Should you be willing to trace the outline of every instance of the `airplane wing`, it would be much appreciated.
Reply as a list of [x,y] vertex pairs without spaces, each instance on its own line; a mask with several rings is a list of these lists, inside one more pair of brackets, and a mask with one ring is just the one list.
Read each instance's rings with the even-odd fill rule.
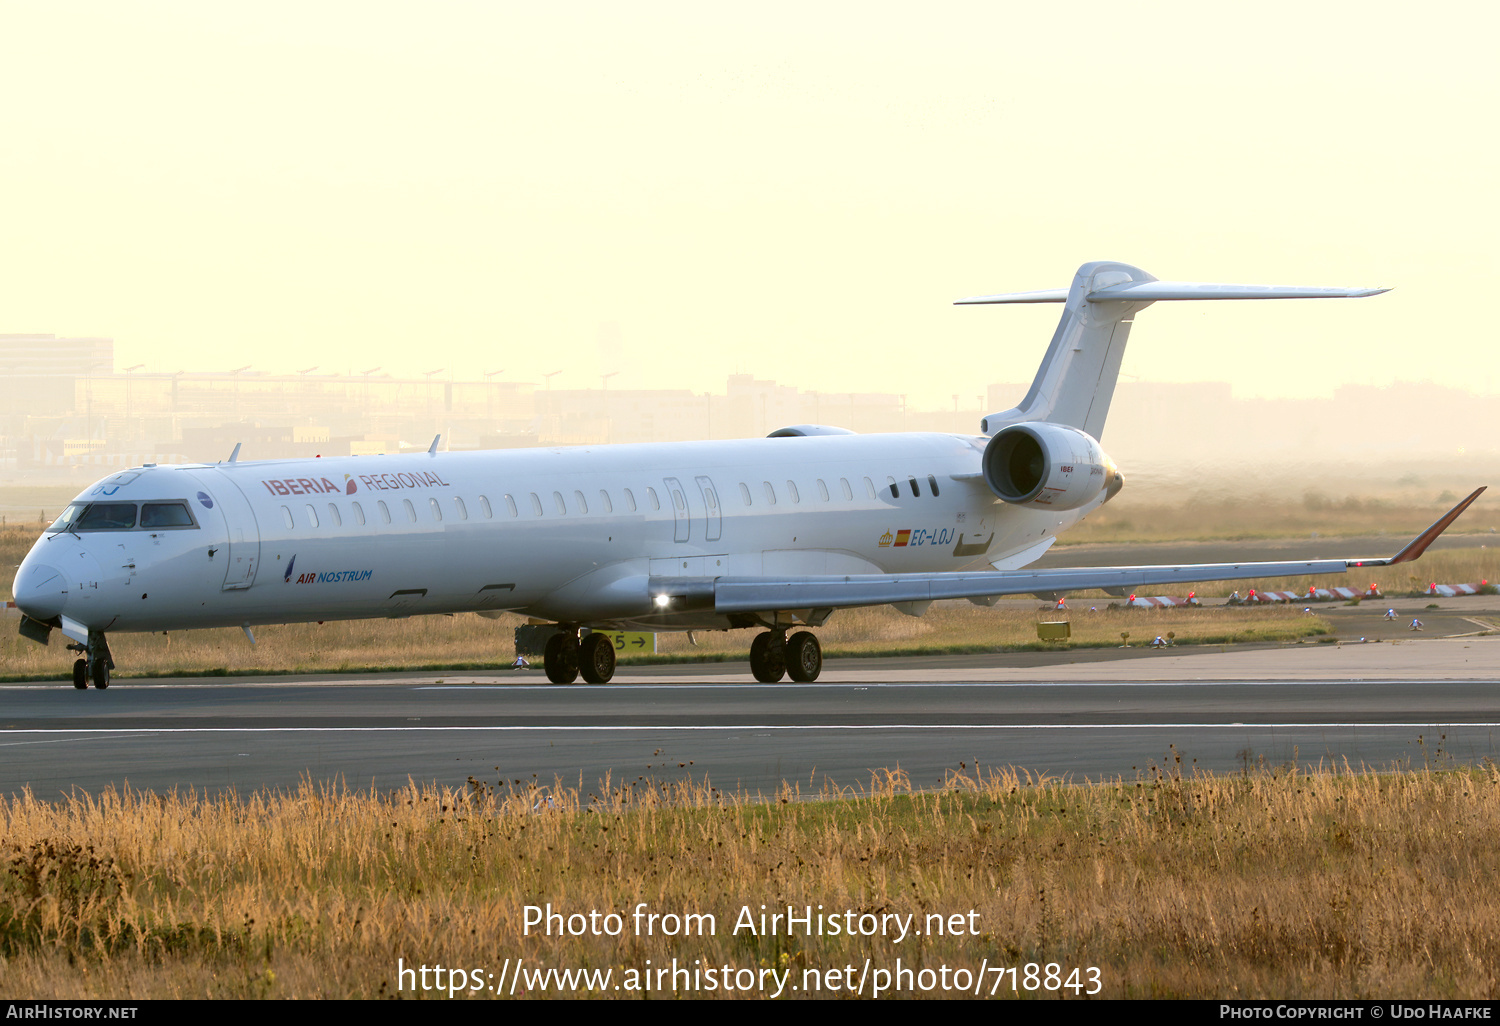
[[1391,557],[1054,569],[1033,571],[963,572],[786,577],[652,578],[649,587],[659,606],[678,610],[711,608],[717,613],[743,613],[801,609],[832,609],[895,603],[924,603],[937,600],[1043,593],[1065,593],[1098,588],[1133,588],[1212,581],[1342,573],[1351,568],[1388,566],[1415,560],[1486,488],[1480,487]]

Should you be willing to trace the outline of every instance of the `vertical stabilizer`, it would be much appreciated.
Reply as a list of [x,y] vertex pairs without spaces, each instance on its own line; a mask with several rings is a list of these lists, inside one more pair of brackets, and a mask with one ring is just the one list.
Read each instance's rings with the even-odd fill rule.
[[1128,264],[1098,260],[1082,265],[1066,292],[1026,293],[966,300],[961,302],[1065,302],[1065,309],[1032,384],[1017,408],[984,417],[981,430],[989,435],[1012,423],[1040,420],[1075,427],[1100,440],[1103,431],[1134,315],[1150,302],[1089,302],[1088,296],[1110,286],[1155,281],[1153,276]]

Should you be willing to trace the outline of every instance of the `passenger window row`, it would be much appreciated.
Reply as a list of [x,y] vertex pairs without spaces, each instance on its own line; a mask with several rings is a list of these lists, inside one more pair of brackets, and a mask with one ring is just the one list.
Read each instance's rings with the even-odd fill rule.
[[[299,521],[312,528],[343,526],[343,514],[338,504],[330,502],[321,514],[316,504],[306,503],[300,515],[289,505],[282,505],[283,520],[288,529],[296,529]],[[581,489],[574,489],[570,498],[557,489],[550,494],[551,506],[558,516],[589,515],[590,500]],[[503,493],[504,511],[511,518],[519,518],[522,503],[527,504],[534,517],[546,516],[543,497],[538,492],[527,492],[519,503],[514,493]],[[446,516],[461,521],[470,519],[469,508],[461,496],[451,496],[451,512],[445,515],[445,501],[433,496],[427,500],[432,522],[443,522]],[[407,523],[418,522],[417,510],[411,499],[401,499],[395,518],[385,499],[374,501],[380,524],[392,524],[403,514]],[[593,508],[599,513],[610,514],[615,511],[614,500],[607,490],[600,489]],[[364,526],[369,522],[364,506],[359,499],[349,503],[349,511],[357,525]],[[484,519],[495,519],[495,509],[488,495],[478,496],[479,510]],[[661,511],[662,502],[655,488],[647,485],[644,497],[651,511]],[[634,513],[640,509],[634,490],[624,487],[622,494],[626,511]],[[685,509],[685,500],[679,491],[673,497],[679,509]]]
[[[98,518],[101,522],[107,516],[112,524],[124,517],[127,509],[132,525],[134,521],[134,505],[95,503],[81,520],[86,520],[93,510],[100,509]],[[156,510],[169,505],[180,512],[171,515],[188,517],[186,523],[164,523],[160,526],[194,526],[183,504],[146,504],[141,517],[141,527],[147,527],[145,510]],[[578,515],[589,515],[589,500],[581,489],[573,489],[570,509]],[[559,489],[551,492],[551,505],[559,516],[570,515],[569,499]],[[546,516],[543,498],[536,492],[527,492],[526,500],[534,517]],[[462,497],[452,496],[452,518],[461,521],[469,520],[469,509]],[[595,508],[604,514],[614,513],[614,502],[607,490],[599,489]],[[343,527],[343,516],[338,505],[331,502],[326,505],[326,521],[332,527]],[[302,519],[309,527],[318,528],[322,523],[317,506],[308,502]],[[443,502],[436,496],[427,499],[432,521],[441,523],[445,517]],[[521,507],[513,493],[504,493],[504,508],[509,518],[519,518]],[[408,523],[417,523],[418,517],[412,500],[403,498],[398,508]],[[393,524],[393,516],[386,500],[376,500],[376,510],[382,524]],[[367,515],[360,500],[350,503],[350,511],[357,525],[367,525]],[[778,502],[778,493],[772,481],[762,481],[765,504],[775,506]],[[623,488],[622,493],[625,509],[632,514],[640,509],[632,488]],[[494,508],[489,497],[483,494],[478,497],[480,511],[485,520],[494,519]],[[833,493],[825,481],[820,477],[814,481],[821,502],[832,502]],[[785,493],[791,503],[801,504],[801,496],[796,481],[785,480]],[[846,502],[854,501],[854,488],[847,477],[839,477],[839,490]],[[649,486],[645,488],[645,500],[653,512],[663,507],[655,489]],[[282,505],[283,519],[288,529],[296,529],[298,519],[290,506]],[[893,498],[901,498],[901,486],[895,477],[887,475],[885,487]],[[923,487],[915,476],[907,476],[907,485],[912,497],[922,497]],[[744,507],[751,507],[753,503],[751,487],[740,481],[739,489]],[[862,481],[867,498],[877,499],[877,488],[871,477],[863,476]],[[934,474],[925,476],[930,496],[940,496],[939,486]],[[672,499],[679,511],[685,509],[683,495],[673,491]],[[62,517],[52,530],[67,529]],[[80,521],[75,530],[104,529],[86,526]]]
[[[770,481],[762,481],[762,487],[767,505],[776,505],[778,501],[776,486]],[[785,493],[793,504],[801,502],[800,493],[795,481],[789,479],[785,483]],[[827,484],[821,477],[815,480],[820,500],[825,503],[832,501],[832,494]],[[845,501],[854,501],[854,491],[848,478],[839,477],[839,486]],[[746,482],[739,482],[739,489],[745,507],[753,507],[752,490]],[[868,499],[877,499],[877,487],[868,475],[861,479]],[[888,475],[886,479],[886,486],[889,490],[892,498],[901,498],[900,485],[896,478]],[[908,486],[913,497],[922,497],[922,487],[915,476],[908,476]],[[928,474],[926,478],[929,495],[939,497],[940,491],[935,475]]]

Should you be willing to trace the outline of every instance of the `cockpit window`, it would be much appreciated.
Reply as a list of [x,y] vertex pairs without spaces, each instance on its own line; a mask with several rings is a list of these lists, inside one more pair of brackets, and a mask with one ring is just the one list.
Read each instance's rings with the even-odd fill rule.
[[139,526],[147,528],[193,527],[194,523],[191,515],[185,503],[177,502],[147,503],[142,504]]
[[88,506],[72,525],[74,531],[93,531],[128,530],[136,527],[137,509],[135,503],[93,503]]
[[76,532],[181,529],[192,529],[197,527],[187,503],[182,501],[159,501],[140,504],[120,502],[71,503],[48,529],[49,533],[68,531]]
[[86,508],[88,504],[74,503],[66,507],[59,517],[47,528],[47,533],[51,533],[69,530],[73,523]]

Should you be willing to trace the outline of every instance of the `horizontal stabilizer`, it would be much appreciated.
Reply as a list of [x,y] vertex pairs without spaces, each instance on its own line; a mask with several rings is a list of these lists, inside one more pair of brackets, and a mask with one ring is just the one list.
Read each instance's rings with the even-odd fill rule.
[[1066,301],[1070,290],[1066,288],[972,297],[956,300],[954,305],[1004,304],[1049,303],[1062,303]]
[[1385,293],[1389,288],[1298,287],[1158,281],[1124,283],[1110,286],[1088,293],[1085,298],[1090,302],[1131,301],[1290,299],[1321,298],[1360,298]]
[[[1153,302],[1162,301],[1339,298],[1362,298],[1387,292],[1388,288],[1305,287],[1160,281],[1126,281],[1091,291],[1082,297],[1091,303],[1112,302]],[[1063,303],[1069,298],[1069,288],[972,297],[957,300],[954,305],[1049,303]]]

